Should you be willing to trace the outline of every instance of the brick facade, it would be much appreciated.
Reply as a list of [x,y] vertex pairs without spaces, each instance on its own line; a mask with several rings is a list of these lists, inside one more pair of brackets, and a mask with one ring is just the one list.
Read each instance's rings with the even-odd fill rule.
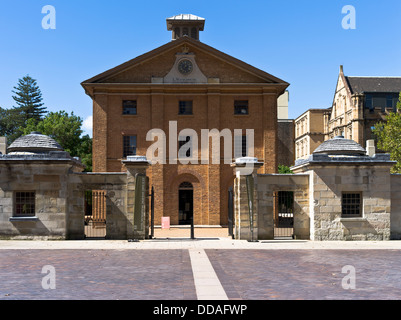
[[[169,121],[177,121],[177,133],[186,128],[194,129],[199,139],[198,148],[199,158],[201,153],[200,142],[202,129],[229,129],[233,133],[235,129],[254,129],[254,155],[266,164],[258,171],[263,174],[275,173],[277,169],[277,99],[289,84],[264,72],[189,37],[182,37],[82,83],[83,87],[93,100],[93,171],[98,172],[119,172],[127,170],[122,164],[123,156],[123,135],[137,135],[136,155],[146,155],[147,150],[154,142],[145,140],[148,131],[155,128],[162,129],[167,135],[167,164],[155,164],[148,169],[149,184],[155,188],[155,220],[158,225],[162,216],[170,216],[172,224],[178,224],[179,186],[182,182],[190,182],[193,186],[193,203],[194,225],[227,225],[227,193],[234,180],[233,171],[229,164],[210,164],[169,164]],[[166,83],[161,80],[173,69],[177,54],[182,54],[183,48],[194,56],[198,69],[208,78],[208,83]],[[137,115],[122,115],[122,104],[124,100],[137,100]],[[234,115],[234,100],[247,100],[249,104],[249,115]],[[193,115],[178,115],[179,100],[190,100],[193,104]],[[221,159],[223,156],[223,141],[221,143]],[[210,144],[209,151],[210,158],[212,150]]]

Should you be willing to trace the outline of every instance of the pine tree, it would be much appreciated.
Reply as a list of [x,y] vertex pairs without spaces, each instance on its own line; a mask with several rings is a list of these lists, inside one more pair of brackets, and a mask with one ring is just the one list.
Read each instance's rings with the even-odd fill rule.
[[35,122],[39,122],[43,117],[46,113],[46,107],[43,107],[41,91],[38,86],[36,80],[27,75],[21,79],[19,79],[17,87],[14,87],[15,91],[11,91],[16,95],[12,97],[18,106],[17,108],[19,112],[21,117],[21,121],[25,124],[27,120],[33,118]]

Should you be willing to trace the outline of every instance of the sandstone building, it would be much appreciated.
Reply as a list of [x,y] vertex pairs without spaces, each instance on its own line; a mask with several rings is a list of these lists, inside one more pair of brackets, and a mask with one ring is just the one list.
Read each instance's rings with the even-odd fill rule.
[[295,137],[294,131],[295,129],[294,120],[288,118],[289,98],[289,94],[288,89],[285,93],[278,98],[278,116],[277,114],[278,122],[277,134],[278,140],[277,154],[278,160],[278,165],[284,165],[290,167],[294,162],[295,158],[294,135]]
[[[285,229],[284,236],[318,241],[337,240],[401,240],[401,202],[399,198],[401,187],[401,175],[389,173],[395,162],[390,160],[389,154],[377,154],[371,149],[367,151],[354,141],[340,136],[323,142],[307,159],[298,159],[292,169],[295,174],[260,174],[255,171],[252,177],[238,174],[242,169],[241,165],[232,165],[237,172],[235,182],[235,238],[246,240],[274,239],[283,234],[281,229]],[[290,201],[284,202],[280,200],[280,194],[291,194]],[[249,205],[249,193],[253,195],[252,211]]]
[[395,110],[401,89],[401,77],[361,77],[345,76],[343,67],[341,65],[332,105],[329,109],[310,109],[295,119],[295,137],[296,159],[305,158],[309,156],[319,144],[326,140],[331,139],[337,136],[344,136],[345,138],[353,140],[362,146],[366,147],[366,141],[375,138],[372,134],[372,127],[379,121],[385,120],[387,112]]
[[[157,224],[165,216],[169,216],[172,224],[188,224],[193,216],[195,225],[226,225],[228,217],[227,205],[229,188],[233,185],[232,169],[229,164],[238,156],[252,155],[264,161],[264,165],[259,169],[259,173],[276,173],[278,164],[277,153],[277,100],[285,91],[289,84],[282,80],[201,42],[198,33],[204,29],[205,19],[192,15],[178,15],[167,19],[167,28],[172,31],[172,40],[166,44],[81,83],[85,91],[93,100],[93,170],[97,172],[124,172],[126,168],[122,162],[128,155],[146,155],[148,148],[155,142],[147,140],[147,133],[153,129],[161,129],[166,135],[167,164],[154,164],[148,171],[149,182],[155,191],[155,219]],[[242,152],[223,158],[223,140],[220,149],[220,164],[212,164],[213,144],[209,145],[209,164],[184,164],[176,159],[179,152],[168,139],[178,142],[178,148],[188,145],[194,146],[184,152],[183,158],[196,162],[196,154],[201,155],[200,141],[196,147],[194,134],[200,139],[202,129],[216,129],[220,132],[228,128],[233,134],[235,129],[242,129],[241,136],[224,143],[242,147]],[[254,147],[251,153],[250,143],[246,136],[246,129],[254,129]],[[192,134],[185,133],[182,129],[191,129]],[[176,125],[176,130],[171,131],[171,125]]]
[[[258,172],[265,164],[255,158],[238,158],[230,165],[234,179],[234,239],[255,240],[273,239],[279,237],[318,240],[380,240],[401,239],[401,202],[399,195],[401,188],[401,175],[390,174],[390,168],[394,163],[387,154],[375,154],[374,147],[366,150],[352,140],[336,137],[321,144],[308,159],[297,160],[292,169],[296,174],[266,174]],[[121,162],[127,168],[126,172],[87,173],[78,159],[72,158],[55,140],[36,132],[15,140],[8,149],[8,153],[0,155],[0,239],[82,239],[90,237],[112,239],[149,239],[149,208],[146,200],[149,195],[149,185],[146,174],[151,167],[145,157],[129,156]],[[254,168],[250,175],[242,175],[245,161],[252,161]],[[86,196],[88,191],[92,191],[92,198],[88,200]],[[183,185],[182,190],[190,190],[189,186]],[[88,218],[93,224],[87,224]],[[292,195],[283,199],[286,194]]]
[[[124,173],[90,173],[82,172],[84,167],[78,159],[72,157],[53,139],[38,132],[33,132],[28,135],[20,137],[11,144],[6,153],[0,155],[0,239],[78,239],[91,238],[124,239],[145,239],[149,236],[148,219],[144,218],[148,209],[145,201],[139,202],[140,198],[146,198],[148,188],[145,173],[149,164],[141,158],[130,158],[123,161],[128,171]],[[90,200],[86,195],[89,191],[91,195]],[[144,186],[139,185],[140,180]]]
[[310,109],[306,111],[295,120],[295,130],[294,134],[295,138],[295,159],[307,158],[321,143],[325,141],[325,127],[324,122],[325,118],[325,114],[329,113],[329,109]]

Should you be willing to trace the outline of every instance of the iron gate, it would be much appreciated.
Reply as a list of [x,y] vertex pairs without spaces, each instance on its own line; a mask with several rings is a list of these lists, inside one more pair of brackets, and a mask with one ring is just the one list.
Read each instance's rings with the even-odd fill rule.
[[274,238],[294,238],[294,193],[290,191],[280,191],[274,193]]
[[104,239],[106,236],[106,191],[102,190],[92,190],[88,191],[85,191],[85,211],[84,228],[85,238],[95,238]]

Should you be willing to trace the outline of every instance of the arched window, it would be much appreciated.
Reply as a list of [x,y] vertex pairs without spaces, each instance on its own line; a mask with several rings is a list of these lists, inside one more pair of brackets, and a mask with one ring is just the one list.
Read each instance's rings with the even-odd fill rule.
[[182,36],[183,36],[187,35],[188,37],[189,33],[188,28],[186,27],[183,28]]
[[193,185],[189,182],[183,182],[179,185],[179,189],[182,190],[186,189],[187,190],[191,190],[193,189]]

